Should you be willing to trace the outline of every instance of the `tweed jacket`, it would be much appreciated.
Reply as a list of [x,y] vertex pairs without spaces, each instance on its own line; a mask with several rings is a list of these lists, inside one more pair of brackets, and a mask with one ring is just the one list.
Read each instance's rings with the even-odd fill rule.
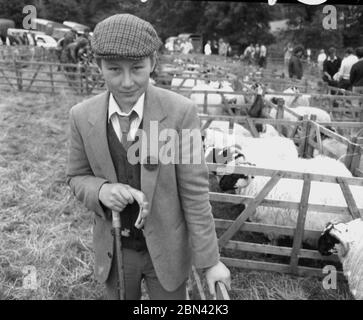
[[[145,97],[143,127],[149,142],[158,138],[150,135],[152,123],[158,123],[159,132],[165,130],[179,133],[176,139],[180,139],[182,129],[198,129],[197,143],[193,144],[202,159],[201,164],[186,164],[182,163],[166,164],[160,161],[153,167],[141,164],[141,189],[148,199],[150,206],[150,213],[144,225],[144,233],[148,249],[159,281],[166,290],[175,291],[188,276],[192,262],[198,268],[205,268],[215,265],[219,259],[219,253],[215,228],[209,201],[209,193],[208,172],[205,163],[201,142],[200,127],[196,107],[192,101],[176,93],[149,85]],[[107,91],[74,106],[70,111],[70,142],[67,172],[67,182],[75,196],[90,210],[94,212],[93,240],[95,255],[95,277],[102,283],[107,280],[113,256],[113,242],[110,210],[103,207],[98,198],[99,190],[104,183],[118,183],[107,142],[106,127],[109,92]],[[159,155],[166,149],[166,141],[159,141],[157,148]],[[152,153],[150,145],[142,140],[141,149]],[[182,152],[183,145],[181,141],[175,151]]]

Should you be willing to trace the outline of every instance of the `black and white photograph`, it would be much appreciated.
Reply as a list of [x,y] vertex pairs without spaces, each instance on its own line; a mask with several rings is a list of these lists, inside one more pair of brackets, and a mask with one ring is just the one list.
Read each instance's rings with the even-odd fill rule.
[[[141,301],[129,310],[130,318],[213,315],[219,319],[230,315],[232,301],[276,300],[363,300],[363,3],[353,0],[338,4],[328,0],[203,1],[163,0],[0,0],[0,300],[128,300]],[[148,300],[179,301],[179,305],[150,306]]]

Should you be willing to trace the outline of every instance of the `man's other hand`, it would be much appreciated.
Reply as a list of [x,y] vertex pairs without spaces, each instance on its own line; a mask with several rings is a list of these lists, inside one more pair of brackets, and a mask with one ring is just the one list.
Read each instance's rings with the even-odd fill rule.
[[114,211],[120,212],[123,211],[126,206],[134,202],[134,197],[130,191],[130,187],[127,185],[119,183],[112,184],[108,183],[104,183],[100,189],[99,194],[99,199],[102,204],[106,207]]
[[205,274],[209,290],[214,299],[216,299],[216,294],[215,290],[216,282],[219,281],[223,282],[226,286],[228,290],[231,290],[231,278],[229,269],[220,261],[217,264],[207,269]]

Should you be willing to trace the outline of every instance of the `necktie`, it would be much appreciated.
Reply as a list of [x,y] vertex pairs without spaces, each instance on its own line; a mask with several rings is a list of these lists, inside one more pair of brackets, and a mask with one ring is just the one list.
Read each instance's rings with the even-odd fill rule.
[[118,115],[120,127],[122,133],[121,142],[122,146],[126,149],[128,149],[128,146],[131,141],[127,141],[127,139],[130,129],[131,122],[135,119],[135,113],[133,110],[129,116],[124,116]]

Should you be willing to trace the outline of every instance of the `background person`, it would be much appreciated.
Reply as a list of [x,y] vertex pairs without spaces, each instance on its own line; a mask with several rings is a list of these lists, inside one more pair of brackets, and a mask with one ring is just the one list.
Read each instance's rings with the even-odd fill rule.
[[301,80],[303,76],[303,66],[301,60],[304,51],[302,47],[300,46],[299,46],[294,49],[292,57],[290,59],[288,68],[289,72],[289,77],[293,79],[297,78],[295,79]]
[[350,81],[352,86],[352,90],[354,93],[363,94],[363,47],[360,47],[356,49],[356,53],[357,57],[359,60],[352,66],[350,74]]
[[334,47],[330,47],[328,51],[329,56],[325,60],[323,64],[323,81],[327,82],[329,86],[336,87],[338,87],[338,83],[335,79],[334,81],[334,76],[339,70],[341,66],[341,58],[336,55],[336,50]]
[[327,58],[327,56],[324,49],[321,49],[319,54],[317,58],[317,62],[319,73],[320,75],[323,71],[323,65],[325,61]]
[[347,90],[351,90],[350,74],[352,66],[359,60],[355,54],[354,56],[354,52],[353,48],[349,47],[350,48],[347,48],[345,52],[345,56],[341,62],[341,66],[339,70],[334,76],[334,80],[338,81],[339,85],[339,89],[340,88]]

